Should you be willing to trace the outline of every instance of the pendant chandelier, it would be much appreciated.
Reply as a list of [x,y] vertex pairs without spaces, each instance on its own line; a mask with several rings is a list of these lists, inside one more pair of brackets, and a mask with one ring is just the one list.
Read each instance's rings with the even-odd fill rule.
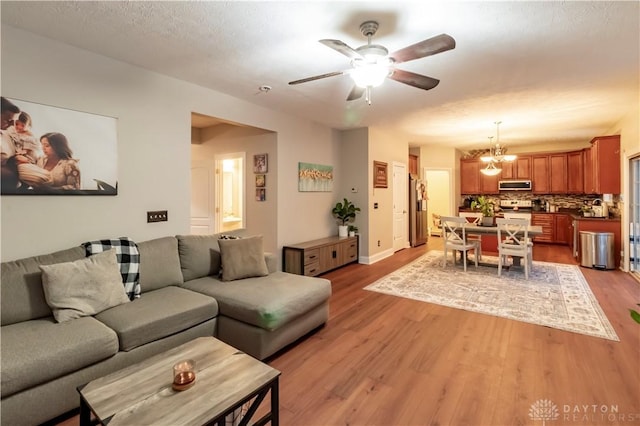
[[496,176],[503,170],[499,167],[496,167],[496,163],[507,162],[513,161],[518,157],[515,155],[510,155],[506,154],[506,148],[500,145],[499,132],[499,126],[502,121],[496,121],[496,137],[497,139],[495,145],[492,144],[493,137],[489,137],[490,145],[489,154],[480,158],[482,162],[488,163],[487,167],[480,170],[482,174],[489,176]]

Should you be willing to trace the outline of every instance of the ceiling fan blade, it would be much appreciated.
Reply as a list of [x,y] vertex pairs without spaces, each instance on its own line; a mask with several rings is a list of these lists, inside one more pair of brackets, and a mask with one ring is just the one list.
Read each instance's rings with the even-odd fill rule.
[[361,98],[365,91],[365,88],[362,88],[354,84],[353,88],[349,94],[346,101],[350,101],[355,100]]
[[399,50],[389,55],[396,63],[401,63],[421,58],[432,55],[455,48],[456,42],[452,37],[446,34],[443,34],[427,39]]
[[388,78],[420,89],[429,90],[434,88],[439,84],[439,80],[411,72],[403,70],[395,69],[394,71]]
[[310,77],[297,80],[289,82],[288,84],[290,85],[294,85],[312,81],[321,79],[329,77],[341,75],[345,73],[344,71],[335,71],[337,72],[333,72],[315,76]]
[[348,57],[351,59],[362,58],[362,56],[355,50],[343,42],[339,40],[329,39],[323,39],[318,41],[326,46],[331,48]]

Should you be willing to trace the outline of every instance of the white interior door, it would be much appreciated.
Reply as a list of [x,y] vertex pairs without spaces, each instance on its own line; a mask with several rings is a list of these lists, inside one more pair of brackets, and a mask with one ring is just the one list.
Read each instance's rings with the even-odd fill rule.
[[408,232],[409,223],[408,222],[408,186],[409,184],[406,164],[393,162],[393,249],[396,251],[409,247]]
[[196,235],[206,235],[214,233],[215,216],[214,209],[214,185],[215,167],[213,161],[193,161],[191,168],[191,208],[190,233]]

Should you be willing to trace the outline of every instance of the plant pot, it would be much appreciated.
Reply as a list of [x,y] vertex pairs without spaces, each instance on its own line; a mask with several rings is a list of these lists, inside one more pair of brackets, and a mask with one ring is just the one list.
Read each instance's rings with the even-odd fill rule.
[[494,224],[494,218],[492,215],[491,217],[483,216],[482,219],[482,226],[493,226]]
[[350,237],[354,237],[355,235],[355,231],[349,231],[349,235]]
[[343,237],[347,237],[348,235],[348,226],[346,225],[339,225],[338,228],[338,236]]

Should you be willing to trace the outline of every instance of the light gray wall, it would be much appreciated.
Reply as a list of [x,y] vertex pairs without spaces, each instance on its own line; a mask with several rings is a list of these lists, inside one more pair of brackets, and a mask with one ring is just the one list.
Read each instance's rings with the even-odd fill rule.
[[[337,165],[339,158],[339,132],[321,125],[266,109],[220,93],[151,72],[4,25],[2,25],[1,64],[3,96],[118,118],[118,172],[119,192],[117,196],[1,196],[1,247],[0,260],[4,261],[70,247],[91,239],[128,236],[137,241],[189,232],[190,200],[190,175],[191,111],[277,132],[277,161],[269,164],[278,172],[277,198],[273,206],[277,219],[277,246],[335,234],[335,224],[330,212],[335,193],[297,193],[297,162],[301,161]],[[146,210],[169,210],[169,222],[146,224]]]
[[[277,164],[277,137],[276,133],[250,127],[243,127],[226,124],[222,124],[208,128],[200,129],[199,134],[199,142],[191,145],[192,160],[207,160],[214,161],[217,155],[244,152],[246,156],[245,173],[244,179],[246,196],[245,201],[245,228],[263,236],[264,250],[275,254],[279,254],[277,243],[277,217],[276,203],[277,197],[278,169],[272,165]],[[253,155],[267,153],[266,194],[266,201],[260,202],[255,200],[255,175],[253,169]]]

